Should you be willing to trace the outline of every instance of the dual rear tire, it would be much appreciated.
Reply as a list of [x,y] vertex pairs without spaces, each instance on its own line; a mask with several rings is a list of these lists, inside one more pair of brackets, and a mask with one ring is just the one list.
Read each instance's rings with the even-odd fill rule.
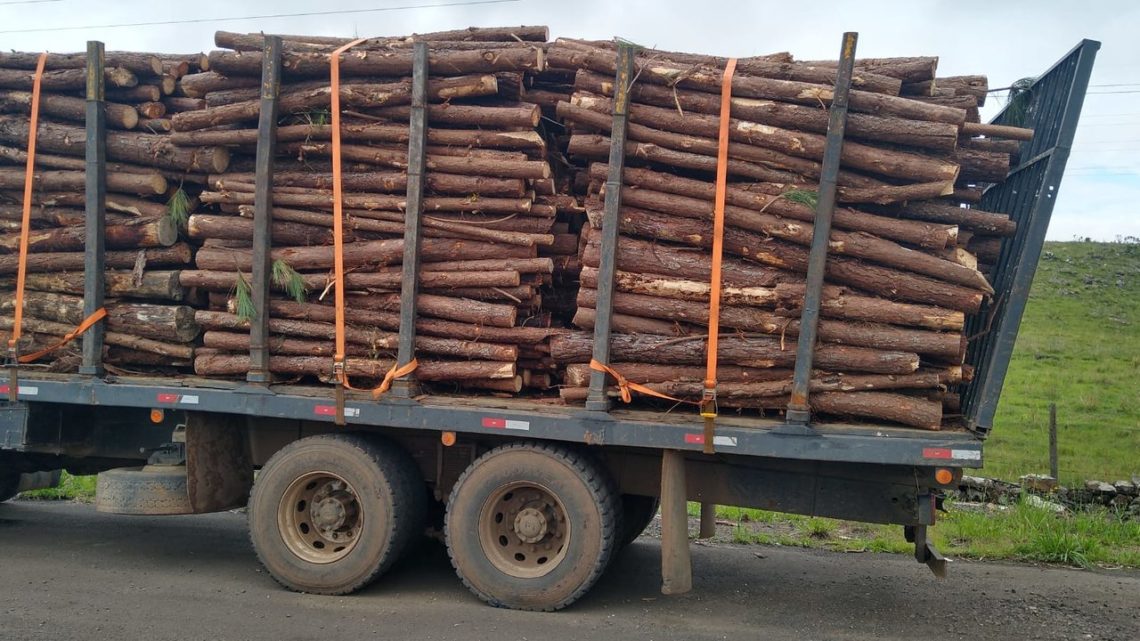
[[[550,611],[569,606],[593,586],[630,533],[622,529],[623,500],[604,466],[569,447],[547,444],[517,443],[498,447],[480,456],[457,481],[448,500],[444,529],[450,560],[461,580],[474,594],[492,606],[526,610]],[[426,486],[418,466],[406,452],[390,442],[350,433],[309,437],[286,446],[268,461],[257,478],[249,503],[249,532],[260,562],[279,583],[294,591],[332,595],[348,594],[365,587],[389,569],[423,530],[427,504]]]

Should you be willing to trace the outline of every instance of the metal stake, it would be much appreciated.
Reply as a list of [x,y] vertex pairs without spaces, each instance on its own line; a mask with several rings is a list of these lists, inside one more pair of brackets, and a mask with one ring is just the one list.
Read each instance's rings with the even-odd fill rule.
[[[85,212],[84,282],[83,316],[88,317],[104,306],[105,288],[105,244],[106,158],[105,153],[106,131],[105,90],[104,72],[105,62],[104,43],[97,41],[87,41],[86,77]],[[105,326],[104,322],[97,322],[82,335],[82,360],[79,370],[80,374],[98,376],[103,374],[102,356]]]

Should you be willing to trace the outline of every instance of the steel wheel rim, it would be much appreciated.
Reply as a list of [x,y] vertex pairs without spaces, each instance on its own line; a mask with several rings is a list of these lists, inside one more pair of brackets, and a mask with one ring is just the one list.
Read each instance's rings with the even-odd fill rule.
[[566,558],[572,530],[565,508],[556,495],[544,486],[529,482],[515,482],[496,488],[484,503],[479,516],[479,535],[480,543],[489,561],[500,571],[517,578],[538,578],[551,572]]
[[355,488],[339,475],[325,471],[316,471],[300,476],[292,482],[283,495],[278,508],[278,524],[284,544],[294,555],[307,562],[319,564],[332,563],[345,557],[354,549],[361,537],[364,521],[364,509]]

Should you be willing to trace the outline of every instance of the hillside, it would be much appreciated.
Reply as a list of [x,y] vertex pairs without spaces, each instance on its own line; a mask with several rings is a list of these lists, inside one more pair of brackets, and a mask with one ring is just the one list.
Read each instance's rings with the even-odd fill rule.
[[1058,408],[1060,476],[1063,482],[1077,482],[1093,478],[1111,481],[1140,473],[1140,244],[1130,243],[1047,242],[1022,323],[991,438],[987,443],[985,475],[1011,479],[1028,472],[1048,473],[1048,404],[1056,401]]

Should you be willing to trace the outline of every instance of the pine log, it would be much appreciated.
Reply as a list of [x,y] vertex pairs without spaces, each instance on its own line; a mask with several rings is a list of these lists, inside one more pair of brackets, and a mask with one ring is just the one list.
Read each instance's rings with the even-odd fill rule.
[[[34,227],[52,226],[50,227],[82,226],[86,219],[84,210],[76,208],[52,207],[35,205],[30,210],[30,220]],[[0,204],[0,220],[12,223],[11,229],[16,232],[20,231],[23,212],[23,206],[16,204]]]
[[[428,68],[435,70],[446,70],[448,74],[489,73],[504,71],[542,71],[545,67],[545,54],[540,48],[490,48],[466,51],[428,49]],[[341,55],[339,66],[342,76],[412,76],[413,52],[409,50],[381,51],[349,50]],[[261,72],[261,54],[254,52],[212,51],[209,55],[210,68],[222,74],[237,76],[259,76]],[[330,62],[328,53],[300,53],[286,50],[282,55],[282,69],[285,77],[309,77],[328,78]]]
[[[822,294],[821,311],[824,317],[917,327],[938,330],[961,330],[964,323],[964,313],[928,306],[914,305],[858,295],[840,287],[825,284]],[[683,279],[675,275],[670,276],[619,271],[615,275],[615,286],[618,291],[707,303],[711,294],[711,286],[706,282]],[[722,302],[727,304],[762,307],[776,310],[777,314],[788,315],[799,311],[804,295],[804,285],[795,283],[784,283],[772,287],[722,287]],[[580,279],[583,288],[597,289],[599,271],[591,266],[581,270]]]
[[[104,334],[104,340],[107,345],[118,346],[149,353],[157,354],[181,360],[187,360],[194,357],[194,347],[190,345],[168,343],[131,334],[107,330]],[[41,333],[56,336],[63,336],[74,331],[74,325],[43,320],[34,318],[24,317],[22,323],[23,331]],[[11,330],[13,326],[13,320],[6,316],[0,316],[0,329]]]
[[[130,132],[108,132],[106,139],[106,152],[108,159],[139,164],[155,168],[207,173],[221,173],[226,170],[229,160],[229,151],[220,147],[207,147],[185,148],[172,145],[165,136]],[[83,128],[73,127],[46,122],[40,122],[37,137],[37,146],[45,151],[83,156],[85,152],[86,137]],[[23,144],[27,139],[29,123],[24,117],[10,116],[0,116],[0,140],[15,144]]]
[[[422,381],[456,381],[468,379],[513,379],[516,375],[515,364],[490,361],[436,361],[419,359],[415,377]],[[274,356],[269,359],[269,368],[272,373],[297,376],[302,375],[317,376],[329,381],[333,380],[333,360],[326,357]],[[194,373],[200,376],[243,376],[250,370],[249,355],[208,354],[194,358]],[[392,360],[379,360],[351,357],[346,359],[345,371],[348,376],[380,381],[396,362]]]
[[[525,214],[529,212],[533,201],[526,198],[487,198],[427,196],[423,200],[423,212],[478,212],[498,214]],[[407,204],[406,195],[369,193],[343,193],[342,206],[357,210],[403,211]],[[304,189],[304,193],[290,193],[287,188],[276,188],[274,192],[274,205],[312,209],[333,209],[333,199],[331,191]],[[221,204],[254,205],[254,192],[244,190],[253,186],[248,185],[243,189],[230,184],[230,190],[221,192],[204,192],[199,196],[203,204]]]
[[[958,175],[958,167],[955,163],[917,154],[891,150],[848,141],[843,144],[841,160],[843,166],[884,176],[916,182],[954,181]],[[729,137],[743,146],[758,146],[779,151],[789,155],[817,161],[822,160],[826,141],[825,135],[794,131],[732,117],[729,126]],[[632,122],[639,123],[657,130],[708,138],[715,141],[719,131],[719,117],[700,113],[680,114],[675,110],[636,104],[630,105],[629,116]],[[612,100],[579,92],[574,95],[571,104],[600,113],[612,114]]]
[[[366,48],[382,48],[387,49],[410,45],[415,42],[499,42],[531,41],[543,43],[549,39],[549,29],[544,26],[524,26],[507,27],[470,27],[461,29],[397,37],[388,37],[367,39],[356,46]],[[264,34],[239,34],[217,30],[215,34],[215,43],[218,47],[238,50],[259,51],[263,50]],[[321,47],[333,49],[355,41],[355,38],[346,38],[326,36],[291,35],[279,35],[289,47],[303,45]]]
[[971,208],[966,208],[934,202],[912,202],[899,209],[885,211],[904,218],[930,221],[957,225],[963,229],[988,234],[1003,236],[1012,236],[1016,231],[1016,223],[1005,214],[989,212]]
[[[872,374],[868,375],[840,375],[816,372],[809,382],[810,393],[833,392],[850,392],[882,390],[936,389],[945,384],[946,376],[937,372],[925,372],[921,371],[913,374],[897,375]],[[718,369],[717,402],[735,400],[754,401],[768,397],[785,397],[790,394],[793,384],[791,376],[785,374],[782,379],[740,382],[725,379]],[[650,383],[651,388],[676,397],[695,399],[701,398],[704,386],[703,381],[693,380],[669,380]]]
[[[662,336],[688,336],[700,333],[697,327],[688,324],[615,312],[611,312],[611,331],[634,335],[639,334]],[[572,324],[576,327],[587,330],[594,330],[596,319],[596,309],[579,305],[575,308]]]
[[[817,161],[787,154],[771,148],[748,145],[729,145],[729,174],[767,181],[788,180],[789,171],[794,181],[796,175],[819,179],[823,166]],[[713,139],[657,130],[637,123],[627,125],[627,134],[632,141],[661,146],[673,151],[707,156],[713,159],[713,170],[718,152],[718,143]],[[612,125],[612,117],[567,103],[559,103],[556,114],[562,119],[607,132]],[[675,154],[668,155],[643,144],[632,149],[627,146],[627,155],[635,155],[659,162],[676,162],[678,166],[693,169],[708,169],[709,160],[699,163],[688,157]],[[608,157],[609,139],[603,136],[585,138],[575,134],[570,141],[578,146],[571,152],[599,157]],[[843,185],[873,187],[883,185],[881,181],[853,172],[841,170],[838,181]],[[733,164],[732,160],[760,165],[783,174],[759,173],[749,165]]]
[[244,76],[229,77],[213,71],[207,71],[199,73],[189,74],[180,78],[179,83],[182,92],[186,97],[199,99],[205,98],[207,94],[221,90],[258,87],[260,83],[260,78]]
[[[617,270],[634,273],[669,274],[678,277],[708,282],[711,276],[711,259],[709,255],[689,249],[623,236],[618,240]],[[771,287],[783,282],[795,282],[802,279],[798,275],[751,262],[725,256],[722,261],[722,281],[725,285],[741,287]],[[582,231],[588,239],[582,257],[584,265],[595,268],[600,266],[600,236],[587,229]]]
[[[163,71],[161,60],[155,54],[129,51],[107,51],[104,56],[105,64],[110,67],[120,67],[141,75],[161,75]],[[49,53],[45,60],[45,70],[73,69],[84,70],[87,65],[87,53]],[[9,51],[11,52],[0,52],[0,67],[14,69],[36,70],[40,53]]]
[[[170,343],[184,343],[192,341],[198,336],[200,329],[196,323],[193,308],[182,305],[162,305],[109,301],[105,306],[107,310],[106,326],[108,330]],[[25,312],[34,317],[55,322],[77,325],[84,320],[83,298],[80,296],[25,290],[24,300]],[[0,301],[0,310],[12,311],[13,301]]]
[[[449,129],[429,128],[427,133],[429,145],[451,145],[484,149],[496,149],[529,151],[542,154],[545,150],[545,142],[536,131],[486,131],[475,129]],[[171,139],[175,144],[188,146],[205,145],[223,145],[227,146],[254,145],[257,141],[257,129],[230,130],[180,131],[173,133]],[[342,137],[359,142],[376,142],[394,144],[408,144],[408,126],[380,123],[351,123],[341,123]],[[288,142],[315,140],[331,140],[331,125],[306,124],[281,126],[277,130],[277,141]]]
[[[851,112],[848,116],[846,135],[867,141],[891,143],[951,152],[957,145],[958,126],[951,124]],[[818,106],[799,105],[786,102],[746,98],[732,98],[731,113],[734,118],[795,130],[826,134],[828,123],[828,112]],[[720,98],[710,93],[672,89],[663,86],[638,83],[631,88],[631,100],[649,105],[720,116]],[[613,97],[613,78],[580,69],[575,82],[575,89]]]
[[[453,105],[439,105],[429,104],[427,108],[428,120],[433,126],[442,125],[455,125],[471,127],[481,127],[503,129],[532,129],[538,125],[542,114],[538,105],[526,104],[511,106]],[[408,122],[410,114],[410,106],[395,106],[369,109],[367,114],[392,122]]]
[[[146,173],[125,173],[110,171],[106,175],[106,187],[109,191],[143,195],[161,195],[167,193],[168,185],[166,179],[156,172]],[[43,191],[65,191],[70,190],[81,191],[85,189],[85,174],[81,171],[49,171],[36,171],[33,180],[34,188]],[[23,189],[25,180],[25,169],[0,168],[0,189]]]
[[[706,376],[706,367],[665,365],[630,362],[626,363],[611,363],[610,366],[631,381],[639,383],[682,382],[703,383]],[[791,370],[750,368],[727,365],[718,367],[715,375],[719,383],[759,383],[767,381],[781,381],[791,376]],[[568,364],[565,369],[564,383],[569,387],[588,387],[592,371],[588,364]]]
[[[850,110],[860,112],[961,125],[965,118],[965,110],[933,104],[926,104],[907,98],[854,90],[849,93]],[[809,105],[830,105],[833,94],[833,87],[802,82],[769,79],[742,75],[733,77],[732,96],[776,100]],[[644,58],[638,75],[639,80],[667,86],[674,86],[720,94],[722,70],[706,66],[695,66],[687,68],[659,64]],[[598,49],[591,51],[576,50],[555,44],[547,48],[548,63],[552,66],[577,69],[584,68],[605,75],[614,75],[616,71],[616,55],[612,52]]]
[[155,102],[162,99],[162,88],[153,84],[141,84],[127,88],[107,88],[105,95],[106,99],[117,102],[134,104],[144,102]]
[[[423,293],[418,296],[416,302],[417,312],[423,315],[447,320],[483,324],[506,328],[514,327],[518,319],[518,309],[513,306],[455,297]],[[348,299],[353,307],[366,310],[396,312],[400,311],[400,298],[398,294],[373,294],[371,295],[349,295]]]
[[[256,119],[260,108],[260,99],[254,99],[201,110],[178,113],[172,119],[176,131],[190,131]],[[412,83],[410,78],[401,82],[384,84],[340,84],[340,99],[343,107],[366,107],[411,104]],[[444,102],[454,98],[493,95],[496,91],[496,80],[494,75],[476,75],[429,80],[427,97],[432,100]],[[301,112],[329,107],[332,87],[326,86],[304,89],[293,89],[286,86],[279,96],[279,109],[286,113]]]
[[[847,232],[835,230],[830,235],[829,252],[869,260],[884,265],[991,293],[992,288],[981,274],[976,271],[923,252],[910,249],[863,232]],[[813,225],[788,221],[772,215],[730,205],[725,207],[725,224],[808,247],[812,244]],[[685,217],[713,218],[713,203],[707,201],[643,189],[622,188],[622,203]]]
[[[464,272],[439,272],[421,271],[418,278],[423,289],[450,289],[458,287],[514,287],[520,285],[519,273],[514,271]],[[211,291],[228,292],[234,290],[237,274],[231,271],[216,271],[183,270],[178,277],[183,287],[195,287]],[[401,272],[362,273],[351,272],[345,275],[345,290],[363,290],[378,289],[399,291]],[[309,291],[321,291],[329,284],[328,274],[302,274],[302,278]]]
[[178,113],[188,111],[202,110],[206,108],[206,104],[204,100],[200,99],[174,96],[167,96],[162,98],[162,102],[165,106],[168,114]]
[[[425,238],[422,245],[421,255],[426,261],[460,257],[475,259],[513,257],[532,258],[534,249],[530,248],[473,241]],[[346,269],[365,268],[398,263],[403,259],[403,239],[347,243],[344,247],[344,264]],[[277,247],[272,252],[272,259],[283,260],[299,271],[329,269],[333,266],[333,247]],[[240,270],[249,273],[252,253],[245,249],[223,250],[203,247],[196,254],[196,264],[199,269],[220,271],[229,270]]]
[[[432,173],[425,176],[425,186],[429,193],[511,197],[523,197],[526,193],[526,183],[521,179]],[[349,191],[365,191],[373,193],[407,193],[407,173],[400,171],[371,171],[367,172],[342,172],[342,189]],[[332,174],[323,172],[274,171],[274,185],[282,187],[303,187],[311,189],[332,190]],[[223,191],[228,189],[231,183],[254,184],[257,176],[252,172],[231,173],[210,176],[208,185],[213,189]]]
[[[838,320],[823,319],[819,321],[818,328],[820,341],[885,350],[904,351],[945,358],[953,362],[960,362],[965,350],[965,341],[960,334],[936,332],[868,323],[854,323]],[[709,310],[707,304],[657,296],[620,292],[613,293],[613,308],[615,312],[649,318],[708,326]],[[721,327],[790,337],[799,335],[799,319],[791,319],[753,308],[722,304],[720,311]],[[578,291],[577,303],[581,306],[597,309],[596,290],[583,288]]]
[[[893,57],[889,58],[863,58],[855,60],[855,68],[862,70],[870,71],[902,80],[906,83],[912,83],[933,80],[937,69],[938,57]],[[819,61],[801,61],[800,64],[812,65],[826,67],[837,67],[839,63],[835,60],[823,60]]]
[[[462,175],[536,179],[548,178],[551,174],[550,165],[545,161],[513,160],[492,159],[476,156],[464,157],[427,154],[425,167],[430,171]],[[403,170],[407,169],[407,151],[347,144],[341,146],[341,159]],[[286,153],[304,156],[311,154],[319,156],[331,156],[331,144],[312,142],[308,143],[288,143],[279,147]]]
[[[611,338],[611,360],[615,362],[623,361],[686,365],[704,365],[707,336],[675,338],[642,335],[614,334]],[[917,371],[920,359],[913,353],[880,350],[829,344],[817,346],[815,364],[818,368],[827,370],[892,374],[908,374]],[[780,339],[767,336],[741,336],[733,334],[722,334],[719,339],[719,360],[727,365],[733,364],[764,368],[785,368],[795,365],[795,344],[782,346]],[[591,357],[593,349],[593,334],[584,332],[575,332],[552,337],[550,341],[550,354],[556,361],[567,363],[588,361]]]
[[[132,251],[108,251],[105,256],[105,266],[109,269],[134,269],[140,264],[144,267],[169,267],[185,265],[191,262],[193,254],[191,248],[186,243],[178,243],[169,247]],[[74,270],[83,270],[85,263],[85,252],[55,252],[57,253],[29,254],[27,258],[27,269],[29,273]],[[18,256],[10,255],[0,255],[0,274],[13,274],[17,272]]]
[[[416,319],[416,331],[426,335],[465,340],[512,344],[524,346],[542,343],[552,336],[570,331],[556,328],[497,327],[478,322],[456,322],[421,316]],[[332,306],[313,303],[299,303],[295,301],[270,300],[270,312],[273,317],[330,322],[335,319],[335,310]],[[352,309],[352,322],[372,326],[387,331],[399,331],[399,312],[362,309]],[[432,305],[430,298],[427,304]]]
[[953,187],[944,182],[934,182],[895,186],[891,185],[868,187],[854,187],[842,186],[838,187],[837,200],[842,203],[854,204],[859,203],[868,203],[884,205],[935,198],[954,193]]
[[[186,227],[186,232],[191,239],[201,239],[212,238],[236,240],[252,240],[254,233],[254,220],[238,217],[194,214],[189,217]],[[280,221],[274,220],[271,226],[271,233],[274,242],[289,245],[307,246],[332,244],[334,237],[331,229],[293,222]],[[345,237],[351,242],[351,233]]]
[[904,395],[881,392],[822,392],[809,396],[809,403],[814,412],[843,416],[850,416],[892,421],[906,425],[934,431],[941,429],[942,413],[942,406],[940,402],[933,402]]
[[[846,208],[837,208],[833,214],[833,223],[837,228],[866,232],[886,239],[918,245],[927,248],[942,248],[952,245],[956,239],[956,230],[953,226],[911,223]],[[814,208],[791,201],[781,195],[788,191],[780,185],[751,184],[747,185],[729,185],[726,190],[726,203],[736,206],[812,223],[815,218]],[[715,195],[715,184],[640,168],[628,167],[623,170],[623,182],[627,184],[713,202]],[[608,172],[608,164],[596,163],[590,167],[590,176],[600,179]]]
[[[62,69],[64,70],[45,71],[42,76],[41,91],[50,92],[76,91],[86,89],[86,69]],[[12,89],[31,90],[34,84],[34,70],[23,70],[0,68],[0,88]],[[107,67],[104,71],[104,78],[107,87],[135,87],[138,83],[138,77],[128,70],[118,67]]]
[[[428,353],[452,357],[511,362],[517,360],[518,352],[514,346],[424,336],[417,337],[416,348]],[[271,334],[327,340],[331,342],[335,339],[335,325],[331,323],[272,318],[268,319]],[[367,346],[374,351],[395,351],[398,342],[399,334],[362,328],[350,324],[345,329],[345,340],[350,343]],[[229,331],[248,329],[249,322],[234,314],[223,312],[198,310],[194,316],[198,324],[206,330],[225,330]]]
[[[178,241],[178,228],[171,218],[165,217],[160,219],[146,220],[130,223],[109,225],[105,226],[105,241],[107,249],[133,249],[163,247],[170,247]],[[84,227],[66,227],[41,230],[31,230],[28,236],[28,251],[36,253],[71,252],[82,250],[86,242]],[[21,237],[15,234],[0,236],[0,252],[15,253],[19,251]]]
[[[140,276],[130,271],[107,270],[105,274],[105,295],[112,298],[134,298],[155,301],[181,302],[187,295],[186,288],[180,285],[180,271],[144,271]],[[83,296],[84,292],[84,274],[80,272],[52,272],[26,274],[25,279],[26,290]],[[15,289],[15,278],[0,278],[0,289]]]
[[450,261],[425,261],[420,264],[423,271],[441,272],[457,271],[464,272],[497,271],[514,271],[524,274],[551,274],[554,270],[554,263],[550,258],[542,257],[543,258],[513,259],[458,260]]
[[1003,125],[976,123],[964,123],[961,128],[961,135],[966,136],[985,136],[989,137],[1020,141],[1027,141],[1032,139],[1034,133],[1032,129]]
[[[80,98],[48,93],[41,93],[39,107],[41,114],[72,121],[85,122],[86,116],[86,101]],[[127,130],[134,129],[139,120],[139,112],[129,105],[105,102],[106,123],[108,127]],[[0,91],[0,112],[30,114],[32,102],[32,92],[10,90]]]
[[[140,218],[158,218],[168,214],[168,209],[166,205],[141,198],[124,194],[108,193],[106,199],[106,207],[108,212],[120,213]],[[85,208],[85,193],[79,192],[66,192],[44,193],[33,193],[33,205],[39,207],[60,207]],[[22,192],[0,192],[0,196],[8,198],[14,202],[20,202],[22,198]],[[42,156],[37,152],[37,158]]]

